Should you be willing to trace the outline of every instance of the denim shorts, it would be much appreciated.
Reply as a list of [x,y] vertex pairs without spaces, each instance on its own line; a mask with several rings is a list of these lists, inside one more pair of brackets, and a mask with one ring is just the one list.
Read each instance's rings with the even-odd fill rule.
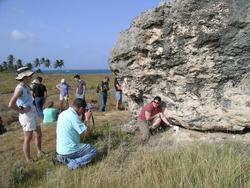
[[84,96],[81,94],[76,94],[76,98],[80,98],[85,100],[85,96]]
[[116,91],[116,98],[117,100],[121,100],[122,98],[122,92],[120,91]]

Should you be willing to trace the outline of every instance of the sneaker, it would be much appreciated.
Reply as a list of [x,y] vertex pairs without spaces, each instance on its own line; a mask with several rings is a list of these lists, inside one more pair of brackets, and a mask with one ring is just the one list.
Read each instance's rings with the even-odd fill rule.
[[25,160],[26,163],[29,164],[34,163],[34,161],[35,160],[31,159],[28,161]]
[[59,162],[57,158],[57,156],[53,156],[55,157],[52,157],[52,161],[54,165],[57,165]]
[[37,157],[47,157],[49,155],[47,154],[42,151],[39,153],[37,153]]
[[155,135],[154,130],[155,129],[150,128],[149,131],[151,135]]

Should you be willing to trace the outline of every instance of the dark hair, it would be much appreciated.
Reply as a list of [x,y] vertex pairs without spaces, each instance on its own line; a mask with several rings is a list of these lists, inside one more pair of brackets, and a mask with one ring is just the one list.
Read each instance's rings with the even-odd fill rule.
[[42,81],[42,77],[38,77],[36,78],[39,83],[43,82]]
[[161,98],[158,96],[157,96],[152,100],[154,101],[155,100],[159,101],[160,104],[161,102]]
[[80,79],[80,76],[79,75],[75,75],[74,78],[76,78]]
[[77,108],[78,109],[81,107],[85,108],[86,107],[86,103],[84,99],[78,98],[73,102],[73,106]]

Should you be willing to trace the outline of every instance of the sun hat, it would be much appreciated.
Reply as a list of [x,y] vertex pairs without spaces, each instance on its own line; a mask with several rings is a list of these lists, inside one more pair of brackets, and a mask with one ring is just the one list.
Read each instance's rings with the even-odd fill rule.
[[62,78],[61,83],[65,83],[65,79],[63,79]]
[[46,104],[46,108],[49,108],[53,106],[54,105],[53,101],[48,101]]
[[35,73],[29,69],[31,68],[26,67],[22,67],[18,69],[17,70],[18,76],[14,79],[18,81],[19,81],[23,79],[23,77],[27,76],[31,76]]
[[32,82],[32,84],[35,84],[37,81],[35,78]]
[[105,77],[105,78],[109,83],[110,81],[109,77]]

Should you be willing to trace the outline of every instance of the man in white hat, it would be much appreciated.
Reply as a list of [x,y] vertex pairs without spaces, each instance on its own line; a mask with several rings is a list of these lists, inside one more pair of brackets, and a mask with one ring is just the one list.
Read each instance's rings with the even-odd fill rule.
[[37,156],[39,157],[44,156],[48,156],[48,154],[45,154],[41,149],[42,135],[39,121],[33,105],[32,98],[29,88],[27,84],[31,82],[32,76],[34,73],[27,67],[22,67],[17,70],[18,75],[19,76],[14,79],[21,82],[17,85],[17,86],[14,92],[14,94],[9,103],[8,107],[13,109],[14,110],[19,112],[19,121],[23,129],[24,138],[23,149],[23,150],[25,157],[27,163],[33,163],[34,161],[30,156],[30,142],[32,138],[33,133],[34,131],[35,139],[35,143],[37,150]]
[[63,102],[64,99],[66,104],[66,109],[70,108],[69,107],[68,99],[69,97],[68,88],[72,86],[71,85],[67,83],[66,83],[65,79],[62,79],[60,84],[59,84],[55,87],[58,87],[56,88],[60,90],[60,112],[62,112]]

